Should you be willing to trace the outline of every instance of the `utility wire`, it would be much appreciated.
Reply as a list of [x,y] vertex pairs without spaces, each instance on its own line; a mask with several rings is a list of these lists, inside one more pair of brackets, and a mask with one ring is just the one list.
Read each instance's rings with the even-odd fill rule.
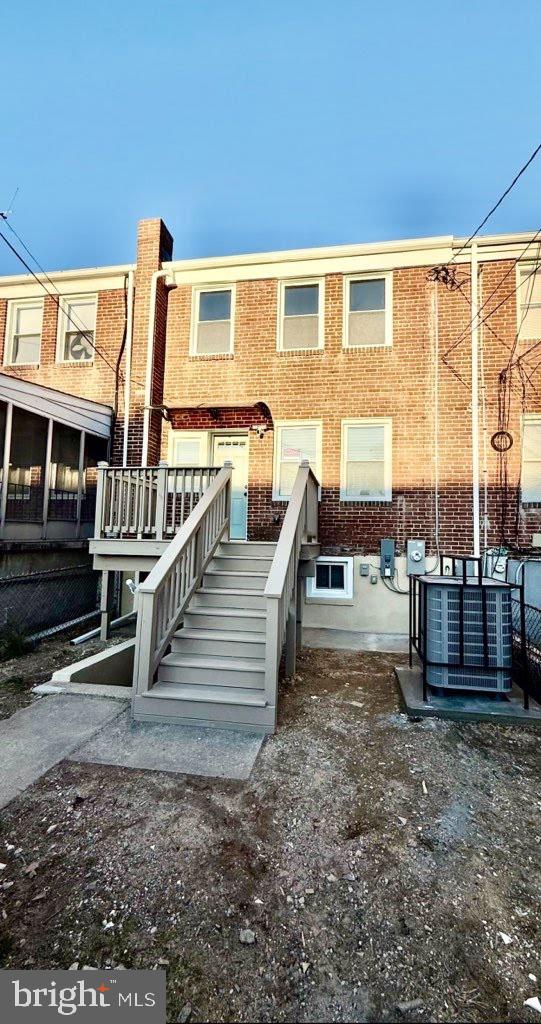
[[541,142],[531,154],[528,159],[515,176],[510,184],[474,231],[456,254],[452,258],[449,265],[455,262],[461,254],[469,245],[509,194],[520,178],[536,157],[541,150]]
[[[89,336],[88,331],[81,322],[76,320],[60,301],[60,294],[54,282],[9,222],[6,215],[0,214],[2,218],[23,247],[25,251],[55,290],[56,294],[50,292],[31,267],[10,242],[8,238],[0,231],[0,237],[25,268],[32,276],[44,291],[55,303],[58,309],[78,332],[84,335],[85,339],[98,356],[103,360],[116,376],[121,376],[124,383],[126,382],[125,374],[112,364]],[[144,384],[130,377],[130,382],[144,389]]]

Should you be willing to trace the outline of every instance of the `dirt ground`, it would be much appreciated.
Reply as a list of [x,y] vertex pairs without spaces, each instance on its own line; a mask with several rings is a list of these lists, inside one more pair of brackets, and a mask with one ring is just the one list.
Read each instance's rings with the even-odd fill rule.
[[231,782],[63,762],[4,810],[0,826],[1,898],[0,965],[5,968],[91,966],[155,967],[167,970],[169,1021],[347,1021],[520,1022],[540,1019],[523,1001],[541,993],[539,733],[510,726],[408,720],[400,710],[392,669],[399,656],[304,649],[295,679],[282,687],[278,732],[264,744],[249,782]]

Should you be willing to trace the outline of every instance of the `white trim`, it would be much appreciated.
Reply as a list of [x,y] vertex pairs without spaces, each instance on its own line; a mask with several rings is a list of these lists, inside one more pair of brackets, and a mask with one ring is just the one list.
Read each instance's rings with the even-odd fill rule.
[[[392,271],[376,271],[369,273],[350,274],[343,277],[343,324],[342,347],[347,350],[370,349],[380,349],[392,347],[393,341],[393,276]],[[369,344],[355,345],[349,344],[350,283],[355,282],[369,281],[370,280],[384,280],[385,304],[384,308],[385,318],[385,339],[383,345]]]
[[[43,324],[44,302],[43,298],[37,296],[32,298],[20,299],[12,299],[8,301],[4,346],[4,356],[3,365],[7,367],[39,367],[41,358],[41,348],[43,332]],[[41,306],[40,352],[38,360],[34,362],[13,362],[13,356],[14,324],[16,312],[19,309],[29,307],[36,307]]]
[[45,291],[54,292],[58,295],[116,290],[123,290],[125,286],[125,279],[129,271],[137,269],[135,264],[118,266],[50,272],[47,276],[37,273],[37,280],[29,274],[0,277],[0,298],[26,298],[43,297]]
[[322,478],[322,443],[323,423],[321,419],[307,419],[295,420],[289,419],[274,421],[274,442],[273,465],[272,500],[288,502],[290,496],[282,496],[279,491],[280,469],[280,442],[281,432],[283,428],[311,427],[316,429],[316,465],[312,467],[319,484],[319,492],[321,492]]
[[541,504],[541,450],[539,455],[539,459],[529,460],[528,461],[538,463],[539,467],[540,479],[538,486],[534,491],[534,496],[524,496],[523,483],[522,484],[524,465],[524,435],[525,427],[529,424],[537,424],[541,425],[541,413],[531,413],[522,415],[521,450],[521,477],[520,488],[521,504]]
[[[277,334],[276,347],[278,352],[297,352],[302,353],[323,350],[325,338],[325,278],[320,276],[315,278],[286,278],[277,282],[278,291],[277,306]],[[285,290],[289,287],[313,286],[318,285],[318,344],[310,347],[288,348],[283,348],[283,337],[285,298]]]
[[307,578],[307,599],[312,602],[349,602],[353,603],[354,575],[354,563],[353,556],[319,556],[316,560],[316,564],[344,565],[344,588],[340,589],[322,588],[316,588],[316,575]]
[[[350,418],[341,420],[341,447],[340,470],[340,502],[359,502],[380,503],[392,501],[392,417],[367,417],[365,418]],[[346,494],[347,466],[347,453],[348,449],[347,434],[349,427],[368,426],[377,426],[382,425],[384,429],[384,496],[365,495],[361,494],[353,496]]]
[[[221,283],[193,286],[192,291],[189,349],[189,355],[200,358],[212,358],[217,356],[234,354],[236,287],[234,283],[225,282]],[[220,292],[229,290],[231,297],[230,301],[229,336],[229,347],[227,351],[216,353],[202,353],[197,351],[197,330],[199,323],[199,314],[200,294],[213,291]],[[228,321],[215,321],[224,323]]]
[[175,441],[178,439],[197,439],[199,443],[199,461],[196,465],[201,466],[210,466],[210,446],[209,431],[196,431],[188,429],[172,429],[169,435],[168,454],[169,458],[168,461],[171,466],[180,466],[176,459],[175,452]]
[[[516,326],[518,339],[528,341],[537,339],[538,335],[528,335],[521,332],[522,308],[522,292],[523,284],[521,280],[522,274],[534,269],[536,262],[526,260],[518,262],[515,269],[516,287]],[[525,283],[526,289],[534,282],[538,274],[541,280],[541,268],[536,273],[527,278]],[[530,303],[529,308],[537,308],[541,303]],[[539,243],[539,252],[541,252],[541,237]]]
[[[96,339],[96,333],[98,302],[98,297],[97,293],[77,293],[63,296],[59,299],[57,322],[56,353],[55,357],[56,363],[70,365],[90,365],[94,362]],[[65,305],[73,302],[82,301],[88,302],[90,299],[94,299],[95,310],[94,325],[92,343],[92,355],[90,359],[78,360],[64,358],[64,338],[70,325],[74,331],[77,327],[76,322],[72,324],[68,317]]]

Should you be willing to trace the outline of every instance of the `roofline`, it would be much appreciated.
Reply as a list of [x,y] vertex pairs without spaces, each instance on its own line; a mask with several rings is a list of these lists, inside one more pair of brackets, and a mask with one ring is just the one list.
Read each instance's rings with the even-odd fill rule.
[[[240,266],[255,264],[268,264],[315,260],[330,258],[373,256],[384,254],[444,249],[459,251],[463,248],[468,249],[471,245],[468,237],[456,237],[452,235],[420,237],[390,241],[262,252],[214,257],[174,260],[164,263],[164,267],[173,271],[186,271],[212,268]],[[539,231],[479,236],[474,239],[480,247],[516,246],[539,237]]]
[[58,271],[52,271],[45,273],[36,273],[35,277],[29,273],[13,275],[0,275],[0,284],[5,285],[15,285],[24,284],[37,278],[39,282],[45,284],[49,278],[54,282],[68,281],[72,279],[81,279],[111,276],[125,274],[136,269],[136,264],[117,265],[88,268],[74,268]]

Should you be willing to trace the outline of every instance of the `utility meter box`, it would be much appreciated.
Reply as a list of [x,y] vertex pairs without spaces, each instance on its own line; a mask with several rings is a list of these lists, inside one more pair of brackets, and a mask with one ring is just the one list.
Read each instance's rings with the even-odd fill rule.
[[425,575],[425,540],[412,539],[407,541],[407,575]]
[[393,578],[395,573],[395,541],[391,538],[385,538],[380,540],[380,572],[382,578]]

